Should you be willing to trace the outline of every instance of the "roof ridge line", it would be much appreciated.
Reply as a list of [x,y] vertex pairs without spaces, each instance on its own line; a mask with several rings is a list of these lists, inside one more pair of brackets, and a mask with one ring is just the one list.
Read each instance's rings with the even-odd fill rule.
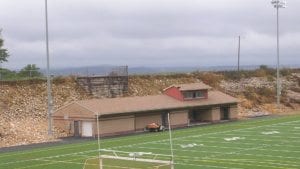
[[61,107],[56,110],[53,110],[52,116],[55,112],[56,112],[61,110],[69,106],[70,106],[70,105],[75,103],[75,101],[71,102]]
[[81,104],[76,101],[75,104],[76,104],[91,112],[95,114],[96,115],[100,114],[99,113],[94,111],[87,107]]

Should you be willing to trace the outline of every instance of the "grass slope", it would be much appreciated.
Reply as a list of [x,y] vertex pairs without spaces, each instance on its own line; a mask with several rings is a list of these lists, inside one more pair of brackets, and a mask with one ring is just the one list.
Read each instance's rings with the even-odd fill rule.
[[[272,169],[295,169],[300,168],[300,115],[292,115],[294,116],[276,117],[269,117],[231,123],[213,125],[177,130],[173,131],[173,138],[176,169],[251,169],[255,168]],[[0,153],[0,168],[3,169],[11,168],[20,169],[28,168],[33,169],[64,169],[68,168],[77,169],[82,169],[86,160],[98,156],[97,148],[98,149],[97,141],[88,141],[83,143],[63,145],[59,146],[29,150],[20,152]],[[151,152],[157,154],[161,154],[170,155],[168,132],[162,133],[154,133],[101,140],[101,149],[110,149],[129,152]],[[128,163],[128,167],[119,161],[115,160],[111,160],[110,167],[106,168],[150,168],[154,165],[136,164]],[[88,162],[87,168],[95,168],[96,161]]]

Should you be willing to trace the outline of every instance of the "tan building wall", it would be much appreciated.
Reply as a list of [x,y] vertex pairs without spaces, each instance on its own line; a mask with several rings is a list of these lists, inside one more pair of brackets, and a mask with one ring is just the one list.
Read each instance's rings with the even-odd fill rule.
[[[110,134],[126,132],[131,132],[135,130],[134,121],[134,116],[121,116],[117,117],[100,119],[99,123],[100,133],[101,134]],[[95,132],[97,135],[97,131],[94,130],[94,134]],[[97,127],[94,128],[97,130]],[[96,125],[95,123],[94,125]]]
[[162,124],[162,120],[161,113],[154,113],[152,114],[140,115],[136,115],[135,118],[135,129],[138,130],[143,130],[146,126],[148,124],[152,123],[156,123],[161,125]]
[[78,121],[78,131],[79,133],[77,134],[81,135],[82,131],[82,122],[86,121],[87,122],[95,122],[95,119],[82,119],[78,118],[72,119],[68,118],[70,119],[57,118],[57,117],[53,119],[53,123],[54,127],[64,131],[67,133],[71,136],[73,136],[75,132],[74,123],[76,121]]
[[184,110],[186,111],[175,111],[170,113],[170,117],[171,125],[174,126],[185,126],[187,125],[189,121],[188,116],[188,110]]
[[211,121],[211,117],[212,119],[211,115],[212,111],[211,109],[201,109],[200,111],[199,109],[196,117],[197,122],[198,121]]
[[[134,115],[114,115],[114,117],[107,117],[100,119],[99,126],[100,124],[100,134],[105,135],[119,134],[141,130],[145,128],[147,124],[152,123],[162,124],[162,116],[163,112],[141,112]],[[79,134],[83,133],[82,132],[82,121],[89,121],[93,122],[93,135],[96,136],[97,134],[97,128],[96,117],[94,113],[75,103],[70,105],[55,112],[53,119],[54,125],[55,127],[65,131],[71,135],[74,134],[74,121],[79,121]],[[196,110],[195,120],[204,121],[217,121],[221,120],[221,112],[220,107],[214,107],[210,108]],[[170,117],[171,123],[173,127],[178,127],[187,125],[189,122],[189,110],[181,110],[179,111],[170,111]],[[238,109],[236,104],[232,105],[228,105],[229,113],[229,119],[237,119],[238,115]]]
[[234,120],[238,118],[238,109],[237,105],[231,105],[229,109],[230,113],[229,114],[229,118],[230,120]]
[[220,107],[213,107],[212,110],[211,117],[211,121],[220,121],[221,120],[221,116]]
[[62,119],[53,119],[53,125],[57,128],[64,131],[65,132],[69,134],[72,134],[73,132],[72,123],[73,122],[68,120]]

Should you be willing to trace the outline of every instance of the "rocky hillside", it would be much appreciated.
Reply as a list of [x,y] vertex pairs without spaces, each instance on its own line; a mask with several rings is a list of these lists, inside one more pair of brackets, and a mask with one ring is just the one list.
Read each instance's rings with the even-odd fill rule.
[[[55,139],[53,138],[48,138],[47,133],[47,122],[46,118],[47,114],[47,101],[46,82],[34,80],[35,81],[23,81],[0,83],[0,91],[1,95],[0,100],[0,147],[12,145],[35,143]],[[73,101],[90,98],[83,91],[82,89],[78,87],[73,78],[67,78],[63,79],[56,79],[53,84],[54,109]]]
[[[33,143],[55,140],[59,136],[65,135],[57,130],[54,138],[47,137],[47,105],[46,81],[35,80],[33,81],[0,82],[0,147]],[[160,94],[162,90],[172,84],[189,83],[202,81],[212,86],[217,89],[239,98],[241,102],[240,107],[240,116],[256,113],[273,113],[277,111],[275,104],[275,87],[275,80],[267,77],[258,77],[244,78],[237,80],[229,79],[221,73],[188,73],[186,74],[157,75],[129,76],[129,87],[128,96],[139,96]],[[53,96],[55,109],[70,102],[77,100],[88,99],[92,97],[86,94],[76,83],[74,78],[70,77],[66,78],[58,78],[53,81]],[[283,78],[283,84],[284,90],[282,100],[284,104],[282,111],[290,111],[297,108],[300,102],[299,97],[300,90],[299,86],[300,80],[300,74],[295,73]]]

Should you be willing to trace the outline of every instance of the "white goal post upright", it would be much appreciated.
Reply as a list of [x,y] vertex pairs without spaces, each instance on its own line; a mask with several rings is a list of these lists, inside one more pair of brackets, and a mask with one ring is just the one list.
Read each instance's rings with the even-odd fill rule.
[[170,117],[170,113],[168,113],[168,121],[169,135],[170,146],[171,154],[171,161],[172,165],[171,163],[171,169],[175,169],[174,166],[174,160],[173,145],[172,139],[171,126]]
[[97,112],[97,119],[96,117],[97,121],[96,124],[97,122],[97,133],[98,147],[98,154],[99,158],[98,156],[99,160],[99,169],[103,169],[102,160],[103,159],[99,157],[101,157],[100,147],[101,149],[100,142],[100,133],[99,129],[100,131],[99,126],[100,128],[99,121],[99,112]]

